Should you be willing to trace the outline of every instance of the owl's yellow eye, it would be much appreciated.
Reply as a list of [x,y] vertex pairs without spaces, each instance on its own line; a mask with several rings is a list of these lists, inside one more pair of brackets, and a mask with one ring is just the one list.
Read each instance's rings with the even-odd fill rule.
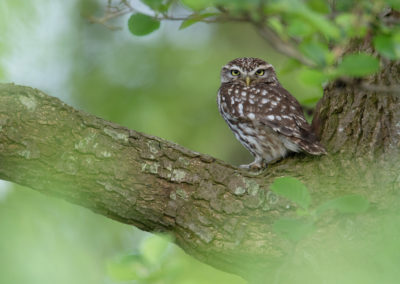
[[233,76],[238,76],[240,73],[240,71],[236,69],[233,69],[232,68],[231,73]]
[[265,70],[263,69],[259,69],[254,73],[259,76],[263,76],[265,74]]

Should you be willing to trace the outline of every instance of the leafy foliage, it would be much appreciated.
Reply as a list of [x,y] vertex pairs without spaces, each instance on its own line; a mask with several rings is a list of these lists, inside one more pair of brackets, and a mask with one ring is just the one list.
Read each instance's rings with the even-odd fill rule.
[[129,18],[128,22],[128,26],[131,33],[138,36],[141,36],[149,34],[156,30],[160,27],[160,22],[156,20],[149,16],[142,14],[134,14]]
[[369,202],[361,196],[353,194],[346,195],[330,200],[329,200],[318,206],[313,210],[309,210],[309,206],[311,202],[311,197],[308,188],[296,178],[292,177],[282,177],[276,179],[270,187],[272,191],[281,196],[286,198],[301,207],[303,209],[297,211],[297,218],[281,218],[274,223],[274,230],[290,240],[296,242],[301,240],[307,235],[315,230],[315,223],[322,218],[323,213],[329,210],[332,210],[342,214],[347,213],[355,214],[365,212],[369,206]]
[[399,29],[396,33],[388,34],[383,34],[377,35],[374,39],[374,46],[377,51],[385,57],[392,60],[395,60],[400,58],[400,31]]
[[217,13],[205,13],[203,14],[195,14],[191,15],[188,19],[183,21],[179,28],[180,29],[184,29],[190,26],[207,18],[212,17],[218,15]]
[[283,177],[275,179],[274,183],[270,186],[271,190],[277,194],[286,198],[299,205],[304,209],[308,209],[311,199],[310,195],[307,188],[297,179],[292,177]]
[[[238,21],[251,23],[258,31],[269,31],[265,37],[278,51],[311,68],[301,72],[300,79],[304,84],[319,88],[318,96],[310,98],[310,102],[316,101],[322,94],[321,86],[329,80],[341,77],[363,77],[376,73],[379,69],[379,59],[364,53],[354,53],[343,56],[344,50],[350,41],[363,39],[367,34],[372,35],[374,46],[381,56],[394,60],[400,58],[400,28],[392,24],[386,24],[382,17],[382,11],[390,7],[397,9],[399,5],[397,0],[359,1],[282,0],[265,1],[261,0],[182,0],[178,1],[148,0],[141,1],[153,10],[154,16],[141,16],[136,19],[135,13],[131,18],[128,25],[131,32],[136,35],[144,35],[154,31],[158,28],[157,24],[159,20],[182,20],[180,29],[187,28],[198,22],[215,22]],[[174,18],[177,5],[186,10],[185,16]],[[299,66],[294,65],[286,70],[293,71],[298,70]],[[276,35],[271,38],[271,33]]]
[[[166,237],[162,238],[162,237],[153,236],[143,240],[138,253],[122,256],[110,261],[108,265],[108,272],[111,277],[118,281],[139,280],[143,282],[150,279],[148,278],[153,278],[160,268],[161,264],[166,261],[165,257],[170,240]],[[168,273],[166,270],[162,273]]]
[[360,53],[358,54],[345,55],[340,63],[337,68],[336,71],[338,75],[346,75],[356,77],[360,77],[372,74],[379,70],[379,60],[365,53]]
[[171,1],[157,0],[143,0],[142,2],[148,6],[152,9],[156,11],[161,11],[159,12],[167,11],[171,3]]
[[[208,283],[214,270],[206,265],[197,262],[193,263],[193,260],[189,260],[189,256],[185,255],[179,248],[170,243],[170,238],[166,235],[158,236],[154,235],[143,240],[137,253],[117,257],[109,261],[107,268],[108,273],[111,278],[116,281],[137,281],[144,284],[161,283],[181,284],[188,283]],[[238,277],[233,277],[225,273],[217,274],[213,280],[217,283],[223,283],[240,284],[244,282]],[[203,270],[209,273],[202,273]],[[194,270],[194,263],[196,269]]]

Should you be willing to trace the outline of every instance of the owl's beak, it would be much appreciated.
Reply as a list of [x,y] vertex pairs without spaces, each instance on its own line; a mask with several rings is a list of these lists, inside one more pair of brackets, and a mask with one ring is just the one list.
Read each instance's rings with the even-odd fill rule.
[[250,85],[251,80],[249,76],[248,76],[245,78],[247,87],[251,86]]

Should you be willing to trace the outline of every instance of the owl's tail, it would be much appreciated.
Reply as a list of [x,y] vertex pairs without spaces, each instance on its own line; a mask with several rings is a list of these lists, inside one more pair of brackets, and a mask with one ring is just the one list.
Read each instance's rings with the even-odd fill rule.
[[323,155],[327,154],[327,152],[323,145],[320,143],[317,137],[314,133],[311,128],[308,124],[304,125],[301,125],[303,126],[299,129],[300,131],[300,136],[299,136],[295,138],[298,145],[303,151],[308,153],[312,155]]
[[315,141],[312,143],[301,141],[300,143],[299,141],[299,146],[306,152],[313,155],[323,155],[327,154],[327,152],[326,150],[319,141]]
[[327,152],[323,145],[319,142],[315,136],[316,135],[308,135],[307,137],[297,138],[292,138],[296,143],[303,151],[308,153],[312,155],[323,155],[327,154]]

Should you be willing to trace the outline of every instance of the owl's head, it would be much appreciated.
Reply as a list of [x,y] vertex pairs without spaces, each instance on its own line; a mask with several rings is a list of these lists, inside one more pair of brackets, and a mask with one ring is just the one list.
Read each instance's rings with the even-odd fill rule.
[[229,62],[222,68],[221,73],[221,83],[230,83],[237,84],[245,86],[256,86],[259,84],[273,84],[278,82],[275,71],[272,65],[261,59],[257,58],[251,58],[245,57],[235,59]]

